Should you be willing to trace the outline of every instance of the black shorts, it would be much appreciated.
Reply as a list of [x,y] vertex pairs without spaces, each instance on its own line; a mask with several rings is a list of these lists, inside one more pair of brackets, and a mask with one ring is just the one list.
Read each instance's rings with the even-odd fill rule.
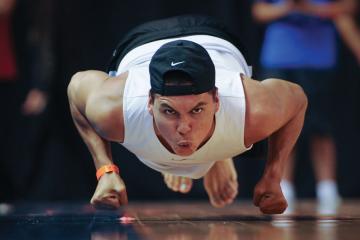
[[170,38],[193,35],[208,35],[218,37],[228,41],[238,48],[243,55],[249,66],[250,65],[249,58],[244,47],[238,38],[227,30],[224,24],[215,19],[207,16],[193,15],[184,15],[148,22],[140,25],[129,31],[119,43],[114,51],[108,67],[107,72],[116,71],[123,57],[131,50],[139,46],[153,41]]

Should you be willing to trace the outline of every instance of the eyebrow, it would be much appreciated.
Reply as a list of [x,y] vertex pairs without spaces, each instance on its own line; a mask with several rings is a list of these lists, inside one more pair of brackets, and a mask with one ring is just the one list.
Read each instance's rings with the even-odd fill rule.
[[173,109],[173,107],[172,107],[166,103],[161,103],[160,106],[162,108],[169,108]]
[[203,106],[207,105],[209,103],[204,102],[200,102],[194,107],[193,108],[193,109]]
[[[192,108],[192,110],[199,107],[207,105],[207,103],[205,102],[199,102],[197,105]],[[175,110],[175,109],[166,103],[161,103],[160,106],[162,108],[170,108],[174,110]]]

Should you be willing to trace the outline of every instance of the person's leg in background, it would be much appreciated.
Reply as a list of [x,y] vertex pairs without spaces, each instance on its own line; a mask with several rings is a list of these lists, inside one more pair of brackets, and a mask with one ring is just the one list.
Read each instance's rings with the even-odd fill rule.
[[16,146],[14,139],[12,139],[12,133],[14,120],[14,116],[18,109],[15,101],[16,99],[16,81],[18,76],[17,69],[17,64],[15,56],[15,49],[12,32],[13,30],[13,15],[16,4],[14,0],[2,0],[0,8],[0,77],[0,107],[1,111],[0,120],[0,197],[0,203],[11,201],[14,193],[12,185],[12,179],[16,177],[16,175],[11,167],[15,159],[13,159],[12,148]]
[[336,149],[334,141],[331,136],[313,136],[311,140],[311,154],[317,183],[316,188],[316,193],[318,201],[318,212],[321,214],[332,214],[336,213],[337,208],[340,202],[340,197],[338,192],[338,188],[336,178]]
[[333,116],[331,116],[331,110],[334,105],[334,99],[331,99],[333,88],[333,82],[336,72],[332,70],[308,70],[302,79],[304,87],[308,93],[309,102],[310,102],[308,113],[309,132],[310,136],[309,140],[310,156],[313,164],[316,181],[316,194],[318,202],[318,207],[317,209],[319,214],[335,214],[340,201],[336,177],[336,147],[332,128]]
[[13,133],[14,126],[13,126],[15,115],[17,109],[16,107],[15,100],[16,96],[15,91],[16,86],[14,82],[10,81],[2,81],[0,84],[0,106],[1,110],[0,125],[0,150],[1,154],[0,159],[0,203],[5,202],[9,202],[13,200],[13,182],[14,174],[12,166],[14,161],[13,148],[15,148],[16,144],[14,144]]

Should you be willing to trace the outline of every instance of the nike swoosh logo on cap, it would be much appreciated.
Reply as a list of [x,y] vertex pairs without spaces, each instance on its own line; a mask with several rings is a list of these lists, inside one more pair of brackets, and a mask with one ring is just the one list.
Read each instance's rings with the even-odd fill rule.
[[177,63],[171,62],[171,66],[175,66],[183,63],[186,61],[183,61],[179,62],[175,62]]

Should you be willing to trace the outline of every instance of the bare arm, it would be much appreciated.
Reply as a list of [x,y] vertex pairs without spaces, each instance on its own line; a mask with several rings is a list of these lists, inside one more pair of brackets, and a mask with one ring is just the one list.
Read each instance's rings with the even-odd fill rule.
[[268,137],[269,142],[268,159],[264,174],[269,176],[276,177],[279,181],[282,176],[282,169],[285,161],[288,157],[301,131],[303,125],[304,117],[307,105],[307,99],[301,88],[297,85],[286,81],[275,79],[268,79],[257,83],[261,89],[262,96],[258,103],[252,105],[250,102],[250,107],[256,107],[255,112],[253,116],[249,115],[249,122],[255,122],[256,126],[249,126],[249,139],[245,140],[255,142]]
[[100,72],[79,72],[73,76],[71,81],[68,87],[68,96],[72,118],[77,129],[88,148],[92,156],[95,165],[97,169],[104,165],[112,163],[112,158],[111,154],[110,143],[99,135],[94,129],[89,122],[86,116],[86,107],[91,95],[100,85],[106,78],[107,80],[107,75]]
[[[108,91],[103,91],[109,84],[113,85],[107,74],[97,71],[88,71],[86,72],[80,72],[74,75],[68,87],[68,95],[71,113],[76,127],[87,146],[92,156],[96,169],[99,169],[101,166],[113,163],[111,152],[110,144],[109,140],[101,136],[98,132],[102,132],[106,135],[112,136],[111,131],[105,128],[113,129],[107,126],[113,121],[108,119],[107,115],[111,117],[113,111],[107,111],[113,108],[112,104],[103,95]],[[102,176],[99,181],[91,202],[96,207],[116,208],[128,202],[125,185],[118,174],[112,172]],[[121,114],[118,118],[122,118]]]
[[302,2],[304,3],[300,5],[300,10],[304,12],[306,14],[314,15],[321,18],[325,18],[334,19],[339,16],[345,14],[354,14],[356,9],[356,4],[357,6],[356,0],[338,0],[340,1],[331,2],[323,4],[314,4],[310,2],[304,1]]
[[[270,79],[260,82],[245,78],[244,83],[247,101],[247,108],[245,134],[245,142],[247,146],[263,139],[268,138],[268,154],[267,161],[263,175],[256,188],[254,194],[254,201],[255,205],[260,206],[261,210],[266,213],[279,213],[285,210],[287,204],[283,205],[285,200],[282,195],[280,190],[280,182],[283,174],[283,170],[290,153],[296,142],[302,128],[307,104],[307,99],[302,89],[298,85],[278,79]],[[274,193],[274,199],[271,198]]]
[[260,23],[267,23],[278,19],[288,15],[289,14],[290,14],[293,9],[294,5],[293,2],[289,0],[282,4],[274,4],[263,2],[257,2],[253,5],[252,10],[252,14],[255,20]]
[[315,4],[310,2],[306,0],[296,2],[296,3],[292,0],[287,0],[285,3],[277,4],[272,3],[258,2],[254,4],[252,10],[252,14],[254,18],[257,22],[264,23],[271,22],[288,15],[293,12],[297,12],[310,15],[316,16],[322,18],[329,18],[333,19],[342,14],[353,14],[356,8],[356,0],[342,0],[334,2],[323,4]]
[[16,2],[15,0],[0,0],[0,17],[11,14],[14,9]]
[[334,21],[338,31],[343,40],[347,45],[355,56],[358,61],[359,65],[360,63],[360,30],[356,24],[355,20],[352,16],[348,14],[344,14],[336,18]]

